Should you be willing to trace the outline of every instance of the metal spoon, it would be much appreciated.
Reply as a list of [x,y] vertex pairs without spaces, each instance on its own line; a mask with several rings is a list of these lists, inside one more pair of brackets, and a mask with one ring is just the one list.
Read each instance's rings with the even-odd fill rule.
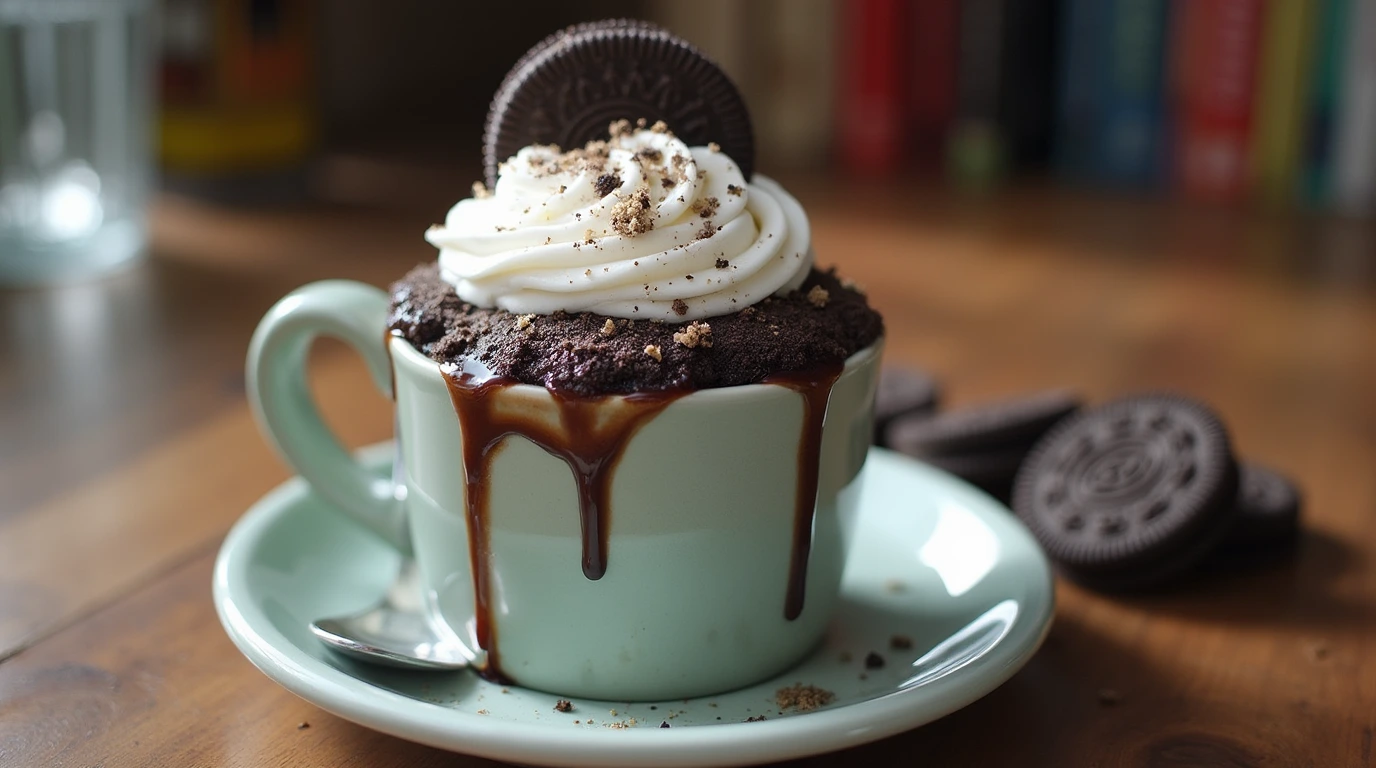
[[[310,625],[311,632],[328,647],[363,662],[394,667],[439,670],[457,670],[469,665],[469,651],[456,640],[441,638],[427,619],[418,569],[413,558],[406,558],[397,577],[378,606],[351,615],[319,619]],[[405,488],[405,471],[399,442],[395,451],[392,472],[394,485],[402,492]]]
[[431,627],[424,610],[417,568],[414,560],[408,559],[403,563],[400,573],[379,605],[356,614],[317,620],[310,625],[312,633],[331,649],[367,663],[404,668],[420,668],[434,670],[456,670],[468,666],[468,651],[459,642],[444,639]]

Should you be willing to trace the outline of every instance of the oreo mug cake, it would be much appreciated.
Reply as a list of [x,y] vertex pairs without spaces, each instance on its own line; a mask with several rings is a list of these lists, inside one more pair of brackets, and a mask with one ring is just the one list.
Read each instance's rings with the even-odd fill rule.
[[[625,700],[700,696],[750,684],[795,664],[819,642],[838,598],[847,539],[873,420],[873,401],[883,325],[862,294],[832,272],[816,270],[806,213],[780,185],[752,172],[748,117],[729,81],[691,46],[643,22],[608,22],[571,28],[542,42],[522,59],[494,100],[487,141],[490,176],[425,234],[439,258],[412,270],[385,292],[339,280],[307,286],[278,303],[258,328],[249,358],[250,399],[269,438],[320,494],[418,559],[435,625],[471,650],[473,666],[486,677],[567,695]],[[358,348],[397,403],[400,488],[362,472],[329,435],[308,401],[301,372],[308,342],[318,334],[338,335]]]

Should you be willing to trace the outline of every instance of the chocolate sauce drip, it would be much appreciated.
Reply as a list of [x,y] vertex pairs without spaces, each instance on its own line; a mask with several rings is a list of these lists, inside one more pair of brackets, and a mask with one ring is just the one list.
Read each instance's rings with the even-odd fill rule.
[[578,493],[583,573],[589,580],[599,580],[607,570],[611,487],[615,468],[627,445],[638,429],[687,391],[674,390],[622,396],[618,409],[607,409],[608,396],[589,397],[550,389],[559,412],[559,425],[554,427],[538,417],[498,412],[495,394],[517,383],[514,379],[495,376],[477,361],[466,360],[462,367],[442,366],[452,404],[461,423],[470,556],[475,594],[475,621],[478,646],[488,652],[489,664],[483,674],[493,680],[502,678],[491,611],[491,566],[489,490],[490,460],[503,438],[520,434],[567,464],[574,476]]
[[[510,682],[501,671],[492,612],[492,578],[489,480],[491,459],[504,437],[522,435],[568,465],[574,476],[578,493],[583,573],[590,580],[598,580],[607,572],[611,487],[615,470],[628,443],[642,426],[689,390],[669,390],[621,396],[619,407],[610,411],[604,402],[613,396],[589,396],[549,389],[560,414],[557,428],[533,415],[498,413],[496,394],[519,382],[510,378],[497,376],[476,360],[467,359],[462,366],[441,366],[450,397],[461,425],[467,523],[473,583],[477,644],[488,653],[488,665],[481,673],[491,681]],[[831,389],[844,367],[836,364],[810,371],[776,374],[763,382],[793,389],[804,397],[804,417],[799,445],[792,547],[784,616],[792,621],[802,613],[818,486],[822,430]]]
[[797,462],[794,521],[787,592],[784,612],[787,620],[792,621],[800,616],[804,607],[807,570],[811,547],[813,527],[818,490],[822,431],[831,389],[843,370],[841,363],[807,371],[776,374],[766,378],[763,383],[784,386],[801,394],[805,402]]

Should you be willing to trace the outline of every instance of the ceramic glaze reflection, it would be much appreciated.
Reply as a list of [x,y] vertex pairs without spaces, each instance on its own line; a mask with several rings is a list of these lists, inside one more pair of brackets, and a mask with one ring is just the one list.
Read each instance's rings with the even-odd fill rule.
[[1000,551],[998,540],[988,526],[966,508],[946,502],[939,507],[935,527],[929,539],[923,545],[918,554],[920,562],[934,570],[951,597],[959,597],[979,583],[992,571],[999,559]]
[[944,640],[912,664],[917,673],[898,686],[903,689],[924,685],[956,672],[986,655],[989,650],[998,645],[1013,627],[1019,614],[1018,602],[1012,599],[1005,599]]

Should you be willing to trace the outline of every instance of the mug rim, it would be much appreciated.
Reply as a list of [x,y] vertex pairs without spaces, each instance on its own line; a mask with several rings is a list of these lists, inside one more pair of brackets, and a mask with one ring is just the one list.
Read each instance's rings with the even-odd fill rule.
[[[422,353],[404,337],[389,334],[388,345],[394,369],[406,365],[419,374],[434,373],[436,383],[443,384],[443,375],[439,369],[440,364]],[[778,390],[779,386],[766,382],[755,382],[747,384],[697,389],[688,392],[679,401],[746,397],[767,392],[772,393]],[[840,378],[848,377],[855,371],[878,361],[886,339],[882,333],[872,343],[850,355],[844,363]],[[518,398],[541,396],[551,396],[549,389],[542,385],[518,383],[505,388],[508,395]],[[618,393],[604,396],[610,398],[623,398],[636,393]]]

